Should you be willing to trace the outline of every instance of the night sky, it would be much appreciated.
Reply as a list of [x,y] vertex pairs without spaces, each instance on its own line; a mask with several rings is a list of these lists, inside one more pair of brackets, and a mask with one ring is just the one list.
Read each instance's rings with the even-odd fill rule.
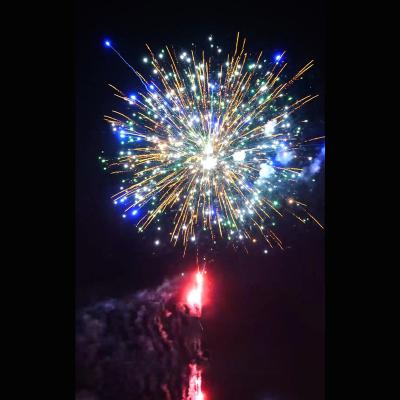
[[[282,6],[258,6],[255,2],[243,3],[239,6],[216,6],[212,3],[196,3],[196,8],[188,5],[162,7],[150,4],[146,8],[136,2],[114,2],[84,1],[76,7],[75,99],[76,133],[76,304],[77,308],[111,297],[121,297],[138,290],[160,284],[164,279],[192,269],[195,263],[193,257],[182,258],[182,251],[165,248],[153,255],[154,247],[139,237],[133,224],[122,219],[109,198],[118,187],[118,182],[100,168],[98,158],[102,150],[113,156],[117,148],[108,125],[103,119],[115,103],[108,82],[126,91],[138,88],[138,83],[130,70],[110,51],[104,48],[102,41],[108,37],[130,63],[141,66],[140,60],[146,53],[144,43],[156,48],[171,43],[175,48],[188,47],[193,42],[200,46],[207,46],[207,36],[212,34],[217,42],[227,47],[233,42],[237,31],[247,38],[247,45],[254,51],[261,49],[267,53],[285,49],[293,68],[300,67],[311,59],[316,60],[316,66],[308,77],[313,87],[321,96],[304,110],[315,136],[324,135],[325,17],[322,2],[294,5],[282,2]],[[264,256],[261,248],[247,255],[228,248],[217,252],[209,268],[211,280],[211,303],[204,311],[205,336],[210,355],[210,364],[204,376],[204,388],[210,399],[289,400],[320,400],[324,398],[324,303],[325,291],[324,232],[314,225],[293,227],[292,220],[284,223],[279,232],[287,247],[285,251],[273,251]],[[322,170],[312,191],[306,186],[302,197],[320,219],[324,221],[324,187]]]

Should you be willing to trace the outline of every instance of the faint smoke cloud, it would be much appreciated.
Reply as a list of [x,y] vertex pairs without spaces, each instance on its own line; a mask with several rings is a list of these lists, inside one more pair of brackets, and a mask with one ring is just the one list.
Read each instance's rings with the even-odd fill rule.
[[280,163],[284,165],[286,165],[292,160],[294,156],[293,152],[284,150],[283,151],[279,151],[277,154],[276,160]]
[[156,289],[143,291],[123,300],[107,300],[77,312],[76,326],[76,400],[130,400],[154,399],[179,400],[184,399],[188,389],[191,363],[201,364],[204,360],[201,343],[202,330],[198,318],[190,316],[188,307],[180,302],[178,296],[182,289],[183,277],[166,282]]
[[303,170],[302,174],[302,178],[306,180],[312,178],[315,174],[319,172],[323,164],[325,157],[325,147],[324,145],[319,153],[316,158],[314,158],[308,166]]
[[274,172],[274,168],[270,165],[265,163],[262,163],[260,166],[259,177],[263,179],[269,178]]

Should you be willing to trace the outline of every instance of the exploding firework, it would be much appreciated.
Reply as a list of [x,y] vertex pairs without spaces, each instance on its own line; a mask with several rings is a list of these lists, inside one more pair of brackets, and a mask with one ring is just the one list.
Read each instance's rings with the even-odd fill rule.
[[[292,113],[318,96],[311,94],[297,96],[289,90],[313,65],[312,60],[292,76],[286,76],[285,52],[275,55],[272,61],[263,58],[261,52],[253,58],[245,49],[245,39],[241,41],[238,34],[233,52],[224,57],[221,48],[213,44],[213,37],[208,37],[213,55],[207,57],[204,51],[197,55],[194,50],[177,53],[168,46],[155,54],[148,45],[149,56],[142,60],[147,66],[151,65],[153,76],[148,79],[131,67],[108,40],[106,46],[112,48],[134,72],[143,85],[144,90],[129,96],[111,85],[117,97],[127,102],[127,112],[113,111],[113,116],[105,116],[119,140],[122,148],[117,159],[108,163],[112,173],[123,175],[120,191],[113,198],[115,204],[122,204],[124,208],[123,218],[134,218],[140,232],[152,225],[155,229],[154,243],[157,247],[162,241],[161,233],[167,231],[167,239],[175,245],[182,241],[185,251],[189,243],[196,244],[206,236],[214,245],[218,239],[226,239],[234,244],[240,243],[246,246],[256,243],[261,236],[271,247],[283,245],[274,230],[280,218],[290,214],[302,223],[312,222],[322,226],[308,210],[306,204],[298,200],[297,189],[300,183],[315,173],[315,152],[322,135],[305,139],[303,132],[307,120],[297,121]],[[102,163],[107,163],[105,158],[100,157]]]

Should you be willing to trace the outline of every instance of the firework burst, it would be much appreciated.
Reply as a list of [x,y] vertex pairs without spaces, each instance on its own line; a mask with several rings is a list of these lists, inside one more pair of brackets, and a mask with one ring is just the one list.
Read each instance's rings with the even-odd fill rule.
[[129,110],[123,112],[113,111],[112,116],[105,116],[120,141],[122,148],[117,159],[107,164],[113,174],[123,174],[121,190],[113,196],[114,204],[124,204],[124,218],[134,216],[140,232],[152,225],[157,229],[154,244],[159,245],[161,231],[167,231],[169,240],[175,245],[181,241],[185,249],[191,242],[198,243],[200,238],[209,237],[214,244],[220,239],[243,244],[256,243],[260,236],[272,246],[282,247],[282,243],[274,231],[278,219],[290,214],[303,223],[312,222],[321,226],[317,219],[308,212],[306,204],[297,199],[296,188],[314,161],[309,152],[322,136],[304,140],[301,125],[296,123],[292,113],[318,96],[309,94],[296,98],[288,89],[314,65],[312,60],[292,76],[284,79],[287,65],[284,52],[275,56],[272,63],[262,59],[262,52],[252,59],[245,49],[245,39],[241,41],[238,33],[232,54],[222,55],[222,49],[209,38],[214,56],[206,56],[204,50],[197,57],[194,50],[178,53],[167,46],[156,54],[147,46],[150,55],[142,60],[152,68],[152,78],[148,79],[131,67],[108,40],[105,45],[112,48],[134,72],[143,85],[144,90],[130,97],[113,86],[115,95],[126,102]]

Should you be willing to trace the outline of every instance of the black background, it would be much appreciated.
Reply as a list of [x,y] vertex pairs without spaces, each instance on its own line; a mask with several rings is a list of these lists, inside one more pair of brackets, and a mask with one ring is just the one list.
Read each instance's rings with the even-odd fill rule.
[[[157,49],[169,43],[178,49],[194,43],[207,45],[207,35],[213,34],[215,41],[225,47],[233,42],[237,31],[247,38],[249,47],[255,51],[260,49],[271,53],[282,48],[287,50],[290,63],[296,68],[311,59],[316,60],[316,67],[310,77],[313,87],[322,96],[304,112],[314,122],[319,135],[324,128],[325,74],[325,15],[323,2],[308,2],[304,4],[261,5],[254,3],[235,5],[194,4],[161,6],[116,2],[84,1],[76,6],[75,53],[75,125],[76,283],[76,308],[110,297],[120,297],[141,288],[159,284],[165,277],[193,269],[194,258],[182,258],[181,252],[166,250],[154,255],[152,246],[142,242],[132,225],[122,220],[109,199],[117,184],[100,167],[97,159],[102,149],[111,155],[115,148],[109,128],[102,118],[115,102],[106,83],[111,83],[127,91],[137,87],[137,82],[127,67],[109,50],[103,47],[103,40],[108,37],[131,64],[138,64],[146,52],[144,42]],[[211,355],[211,362],[204,378],[204,388],[210,399],[253,399],[268,400],[291,399],[318,400],[324,398],[324,342],[325,332],[324,309],[325,287],[324,232],[317,228],[293,227],[289,222],[281,233],[289,249],[264,255],[260,249],[247,255],[227,250],[216,254],[209,272],[212,284],[210,290],[211,303],[205,310],[206,339]],[[320,219],[324,216],[323,171],[313,192],[304,191],[304,196]]]

